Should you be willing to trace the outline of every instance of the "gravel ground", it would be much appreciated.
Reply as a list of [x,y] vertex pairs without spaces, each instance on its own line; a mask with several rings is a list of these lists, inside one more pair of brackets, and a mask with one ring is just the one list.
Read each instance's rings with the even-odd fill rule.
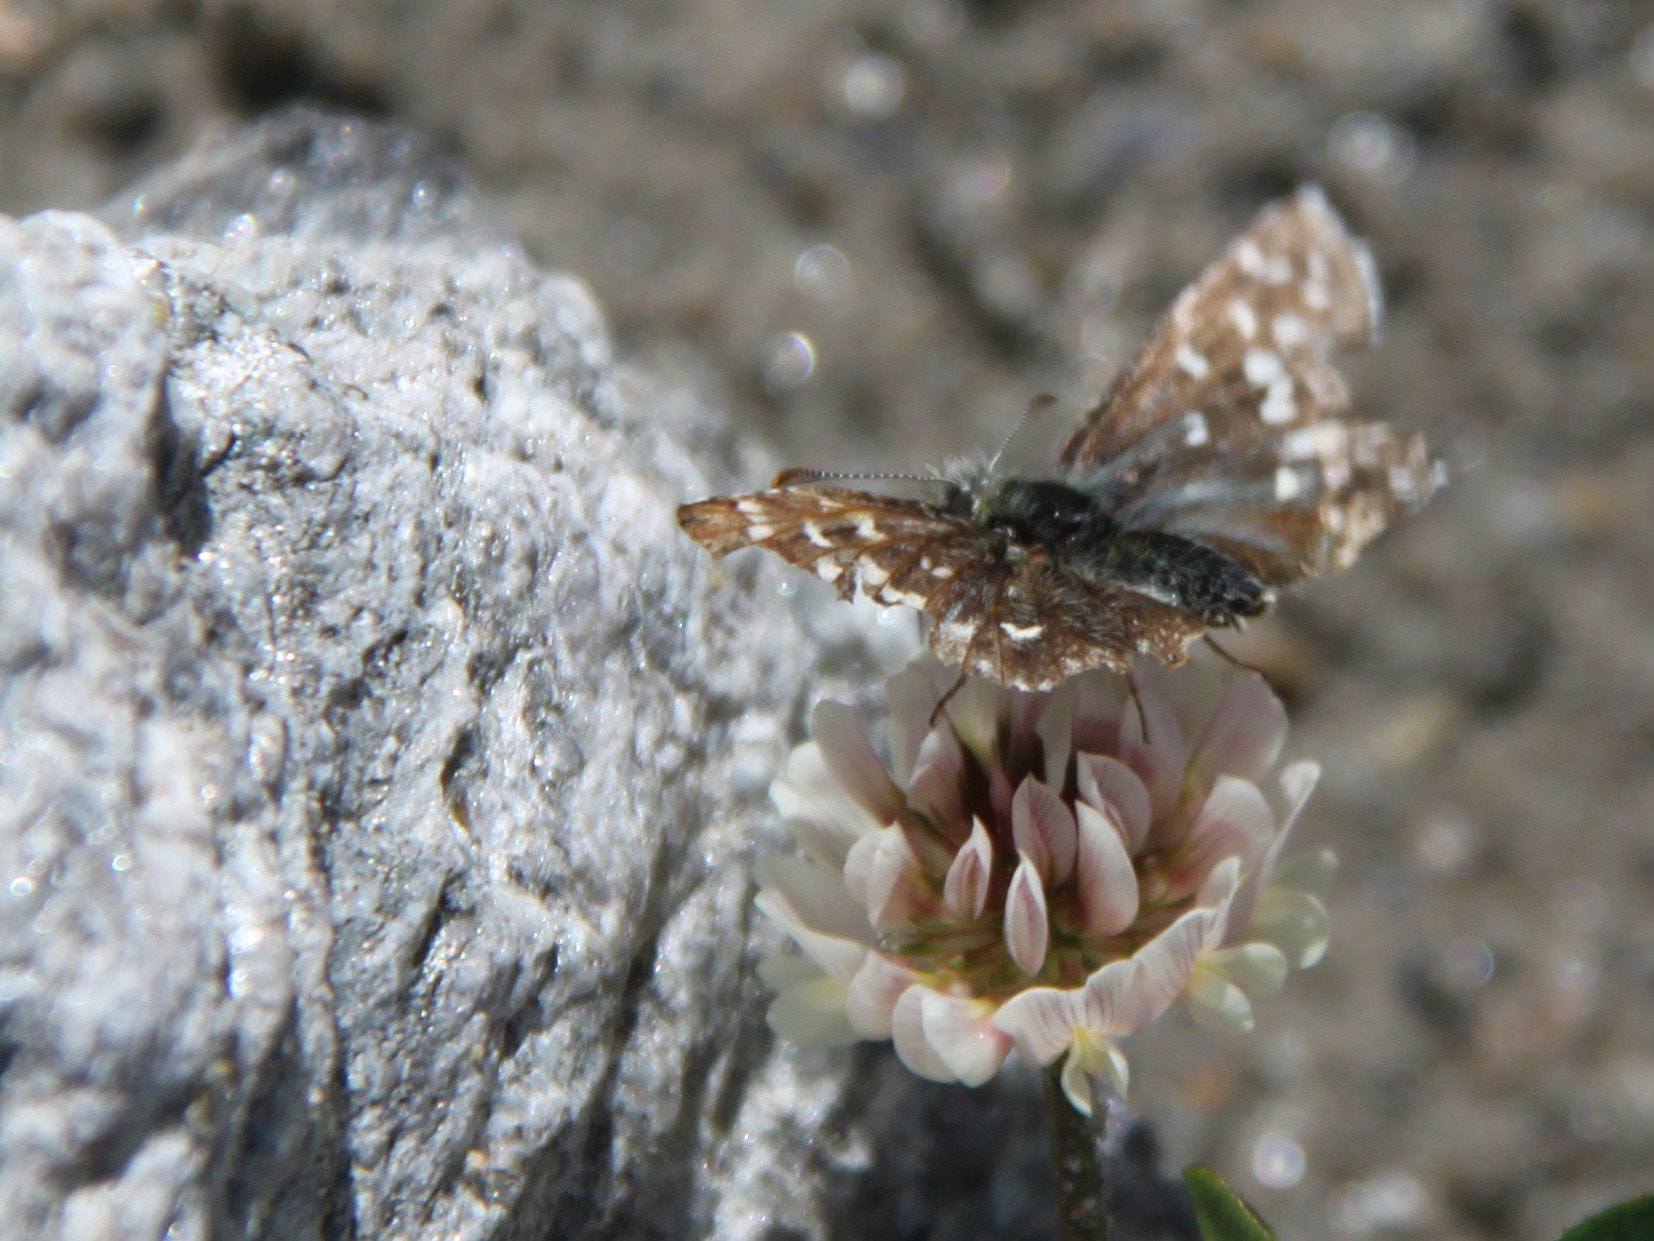
[[1391,308],[1384,342],[1349,365],[1362,413],[1425,429],[1453,469],[1454,485],[1344,577],[1305,589],[1241,646],[1290,697],[1296,748],[1328,766],[1303,834],[1344,858],[1330,957],[1263,1010],[1256,1036],[1224,1044],[1175,1026],[1134,1048],[1134,1104],[1159,1126],[1168,1162],[1212,1161],[1293,1238],[1375,1235],[1545,1241],[1586,1211],[1649,1186],[1654,1157],[1654,179],[1654,9],[1627,1],[1279,0],[1097,2],[772,0],[262,0],[201,6],[153,0],[8,0],[0,5],[0,211],[94,206],[211,132],[299,97],[393,117],[447,143],[535,258],[591,282],[630,357],[709,394],[796,465],[898,469],[997,443],[1034,392],[1053,391],[1071,412],[1096,394],[1166,302],[1264,200],[1318,179],[1378,254]]

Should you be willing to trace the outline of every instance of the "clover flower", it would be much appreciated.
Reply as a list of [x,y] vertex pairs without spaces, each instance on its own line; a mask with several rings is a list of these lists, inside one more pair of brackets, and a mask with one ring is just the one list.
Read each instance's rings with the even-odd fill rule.
[[1132,678],[1089,672],[1049,692],[1023,692],[973,678],[947,699],[955,674],[924,654],[888,682],[890,762],[881,761],[849,706],[825,701],[812,713],[811,742],[793,750],[771,796],[807,856],[769,857],[758,864],[759,907],[782,925],[807,955],[765,961],[760,975],[780,993],[769,1010],[770,1025],[783,1039],[817,1046],[891,1037],[902,1061],[922,1077],[977,1085],[994,1075],[1014,1047],[1021,1059],[1043,1067],[1066,1053],[1061,1085],[1076,1109],[1090,1113],[1092,1078],[1125,1092],[1128,1068],[1117,1041],[1152,1022],[1181,996],[1202,1023],[1239,1032],[1252,1028],[1251,998],[1279,989],[1289,969],[1314,965],[1325,948],[1329,918],[1316,890],[1330,873],[1330,853],[1276,866],[1290,827],[1319,776],[1314,762],[1292,763],[1264,790],[1287,731],[1284,708],[1257,673],[1140,665]]

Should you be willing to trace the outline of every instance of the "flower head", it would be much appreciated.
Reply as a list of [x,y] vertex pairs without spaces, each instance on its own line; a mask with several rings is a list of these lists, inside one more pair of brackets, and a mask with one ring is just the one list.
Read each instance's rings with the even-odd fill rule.
[[1126,1062],[1116,1040],[1149,1024],[1181,996],[1206,1024],[1239,1031],[1252,1028],[1251,997],[1278,989],[1289,969],[1318,961],[1328,934],[1326,909],[1315,892],[1330,871],[1327,853],[1278,867],[1282,844],[1319,774],[1315,763],[1292,763],[1269,780],[1286,734],[1285,712],[1260,675],[1142,666],[1131,679],[1092,671],[1048,692],[1016,691],[971,678],[949,699],[955,676],[927,654],[889,681],[889,762],[880,759],[848,705],[822,702],[811,717],[812,742],[794,750],[771,795],[807,857],[769,857],[758,868],[760,908],[783,925],[807,956],[765,963],[764,978],[780,992],[768,1017],[781,1037],[815,1045],[891,1037],[904,1064],[925,1077],[979,1084],[995,1074],[1013,1047],[1029,1062],[1047,1066],[1066,1053],[1062,1082],[1075,1107],[1089,1111],[1092,1077],[1125,1090]]

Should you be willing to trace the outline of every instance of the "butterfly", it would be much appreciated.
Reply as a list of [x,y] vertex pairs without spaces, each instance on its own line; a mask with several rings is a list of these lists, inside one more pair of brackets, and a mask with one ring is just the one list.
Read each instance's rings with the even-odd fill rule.
[[1420,435],[1381,424],[1336,418],[1350,403],[1349,387],[1328,359],[1336,347],[1372,342],[1379,326],[1382,299],[1370,251],[1350,233],[1318,187],[1307,186],[1266,206],[1175,301],[1136,358],[1067,437],[1047,478],[1002,477],[990,461],[945,467],[932,500],[898,498],[830,484],[811,471],[785,471],[764,491],[685,504],[677,511],[681,527],[716,556],[758,545],[834,584],[846,600],[857,593],[886,605],[910,605],[930,615],[929,643],[942,662],[1005,685],[1037,691],[1093,667],[1128,672],[1139,653],[1174,666],[1208,630],[1235,627],[1269,609],[1280,588],[1347,566],[1397,516],[1425,505],[1444,479]]

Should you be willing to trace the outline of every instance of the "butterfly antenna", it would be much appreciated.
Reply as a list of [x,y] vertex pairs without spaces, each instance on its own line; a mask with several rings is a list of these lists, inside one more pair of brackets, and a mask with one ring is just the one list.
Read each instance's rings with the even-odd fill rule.
[[953,485],[950,480],[941,477],[900,473],[829,472],[810,469],[792,468],[778,473],[770,484],[772,490],[825,481],[904,481],[930,484]]
[[1039,393],[1031,399],[1025,412],[988,463],[987,471],[991,476],[1011,444],[1031,420],[1036,416],[1057,403],[1057,398],[1048,393]]

